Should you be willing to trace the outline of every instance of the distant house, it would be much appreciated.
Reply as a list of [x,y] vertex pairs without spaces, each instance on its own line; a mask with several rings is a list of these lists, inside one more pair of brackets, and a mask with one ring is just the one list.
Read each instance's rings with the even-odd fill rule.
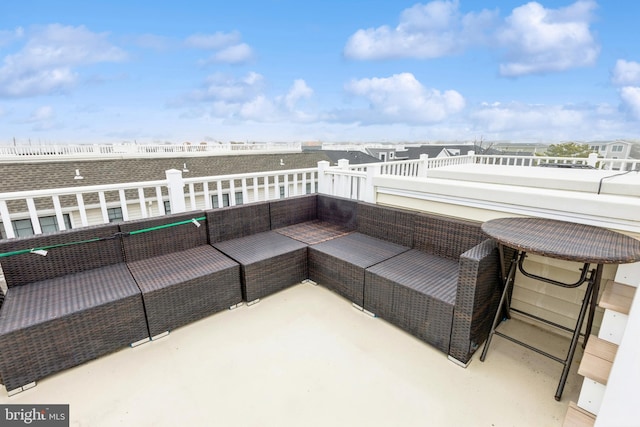
[[630,142],[618,140],[619,141],[601,142],[589,142],[590,149],[594,152],[598,153],[600,157],[616,159],[625,159],[630,158],[631,150],[633,144]]

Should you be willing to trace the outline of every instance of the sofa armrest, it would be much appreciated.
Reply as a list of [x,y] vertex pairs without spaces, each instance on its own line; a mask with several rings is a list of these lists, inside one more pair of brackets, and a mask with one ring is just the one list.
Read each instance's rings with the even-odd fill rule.
[[493,240],[487,239],[461,255],[459,261],[459,273],[449,355],[461,362],[465,365],[483,341],[487,338],[500,297],[499,272],[500,266],[497,245]]

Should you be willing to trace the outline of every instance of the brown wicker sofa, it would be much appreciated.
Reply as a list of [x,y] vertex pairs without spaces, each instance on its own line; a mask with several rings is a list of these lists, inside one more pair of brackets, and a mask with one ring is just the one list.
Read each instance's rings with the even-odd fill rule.
[[[284,199],[141,220],[30,237],[0,241],[0,260],[10,289],[0,301],[0,378],[9,392],[41,378],[173,328],[178,327],[243,301],[251,302],[307,279],[330,289],[437,348],[464,365],[487,336],[497,304],[499,263],[496,245],[480,232],[479,224],[323,195],[309,195]],[[54,247],[45,258],[30,253],[25,248]],[[1,255],[17,251],[26,252],[10,256]]]
[[[0,259],[8,289],[0,310],[0,376],[8,392],[20,391],[22,387],[44,377],[117,350],[149,337],[141,293],[125,263],[121,247],[118,225],[106,225],[18,239],[0,240],[0,254],[16,253]],[[46,256],[30,253],[30,249],[49,248]]]
[[220,311],[237,305],[242,302],[239,264],[229,258],[208,244],[208,231],[203,219],[204,211],[196,211],[188,213],[171,215],[121,223],[119,229],[125,234],[122,240],[125,260],[142,293],[150,336],[155,337],[179,327]]

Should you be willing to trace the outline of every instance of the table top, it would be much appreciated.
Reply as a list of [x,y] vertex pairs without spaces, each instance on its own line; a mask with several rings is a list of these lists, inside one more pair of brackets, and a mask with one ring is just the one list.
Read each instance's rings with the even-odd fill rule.
[[488,235],[503,245],[532,254],[536,254],[558,259],[588,263],[607,264],[619,264],[640,261],[640,241],[629,236],[607,229],[588,225],[550,219],[525,217],[523,218],[501,218],[488,221],[482,225],[482,230]]

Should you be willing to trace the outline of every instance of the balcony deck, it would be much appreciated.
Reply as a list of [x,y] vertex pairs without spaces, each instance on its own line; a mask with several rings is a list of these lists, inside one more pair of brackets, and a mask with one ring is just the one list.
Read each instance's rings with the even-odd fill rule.
[[[70,403],[71,425],[109,426],[124,425],[326,426],[331,425],[403,426],[448,425],[473,426],[562,426],[569,400],[577,400],[582,380],[576,373],[582,353],[579,347],[561,402],[556,402],[553,396],[562,367],[539,355],[496,337],[484,363],[478,360],[478,351],[466,370],[452,363],[440,352],[387,323],[354,309],[348,301],[320,286],[304,283],[266,298],[258,304],[220,313],[172,332],[168,337],[130,349],[126,349],[43,380],[34,388],[10,397],[0,392],[0,404]],[[530,325],[511,319],[502,326],[519,329],[534,344],[562,354],[569,339],[537,329],[529,335]]]

